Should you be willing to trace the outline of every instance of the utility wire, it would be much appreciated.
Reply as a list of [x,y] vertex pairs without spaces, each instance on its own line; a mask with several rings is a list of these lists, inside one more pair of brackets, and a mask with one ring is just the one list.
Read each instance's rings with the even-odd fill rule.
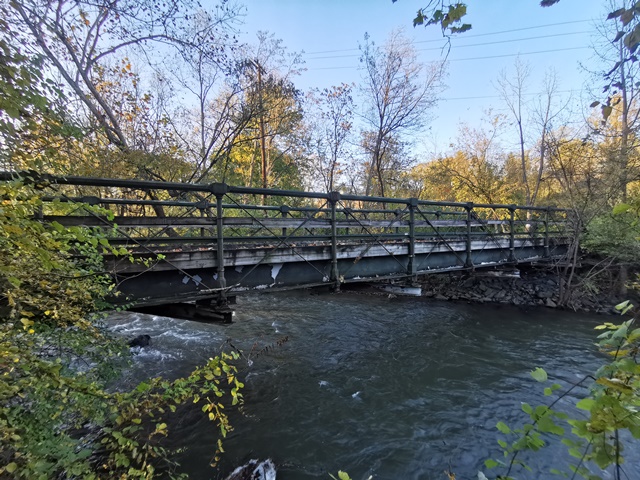
[[[446,61],[451,62],[479,60],[522,56],[546,53],[551,53],[563,51],[580,50],[590,49],[590,47],[573,47],[557,49],[545,50],[530,52],[522,52],[511,54],[494,55],[490,56],[474,57],[455,59],[449,59]],[[320,67],[307,69],[308,71],[319,70],[327,70],[350,69],[357,69],[359,66],[344,66],[342,67]]]
[[[455,37],[458,38],[472,38],[496,35],[507,33],[520,32],[522,31],[570,24],[585,23],[591,22],[592,20],[587,19],[585,20],[580,20],[554,23],[514,29],[492,32],[477,34],[465,34],[464,37]],[[359,48],[352,48],[350,49],[341,49],[309,52],[305,52],[305,55],[314,55],[330,53],[335,53],[355,51],[359,51]],[[418,44],[442,42],[443,38],[431,40],[425,40],[410,42],[413,44]]]
[[[521,38],[516,39],[504,40],[463,45],[458,45],[451,47],[455,49],[473,47],[501,44],[532,40],[566,36],[576,35],[590,33],[590,31],[579,31],[577,32],[568,32],[556,34]],[[339,58],[354,58],[360,57],[360,54],[352,54],[348,55],[325,56],[309,58],[308,60],[330,59]],[[415,50],[418,52],[442,50],[442,47],[433,47],[429,48],[425,48]]]
[[[504,98],[499,95],[488,95],[486,96],[476,96],[462,97],[458,97],[444,98],[438,100],[440,101],[447,101],[466,100],[487,99]],[[531,93],[523,93],[524,96],[535,96],[546,95],[548,92],[535,92]],[[577,90],[560,90],[553,93],[561,94],[564,93],[573,93]]]
[[451,62],[461,61],[478,60],[498,58],[512,57],[537,54],[558,52],[562,51],[581,50],[591,49],[591,47],[585,46],[581,47],[573,47],[558,49],[545,50],[530,52],[525,52],[513,54],[507,54],[497,55],[478,57],[462,58],[458,59],[451,59],[447,61]]

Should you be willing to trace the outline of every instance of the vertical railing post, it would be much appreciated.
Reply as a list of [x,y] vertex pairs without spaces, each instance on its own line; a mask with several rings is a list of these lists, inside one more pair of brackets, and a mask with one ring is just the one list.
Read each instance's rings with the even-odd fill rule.
[[415,280],[416,275],[417,271],[417,267],[415,257],[415,211],[418,206],[418,198],[410,198],[408,203],[409,213],[409,228],[408,267],[408,272],[411,276],[412,280]]
[[545,211],[545,215],[543,225],[544,223],[544,254],[545,258],[550,256],[549,231],[549,217],[550,207],[547,207]]
[[224,263],[224,225],[222,199],[228,190],[228,186],[223,183],[214,183],[209,187],[216,198],[216,227],[217,247],[216,251],[217,273],[217,279],[220,289],[221,289],[218,295],[218,305],[223,305],[227,303],[226,292],[225,266]]
[[[203,218],[206,216],[206,211],[205,213],[206,206],[204,201],[200,201],[196,206],[200,214],[200,217]],[[200,228],[200,236],[205,238],[206,234],[206,229],[204,225]]]
[[[280,207],[281,217],[283,218],[287,218],[288,214],[290,211],[290,207],[286,206],[287,205],[283,205]],[[282,231],[282,237],[286,238],[287,234],[287,228],[283,226]]]
[[337,256],[337,215],[336,211],[338,202],[340,199],[340,193],[335,191],[328,193],[328,200],[330,204],[331,216],[331,277],[330,279],[333,284],[336,291],[340,290],[340,281]]
[[472,213],[474,205],[471,201],[465,206],[466,214],[466,254],[465,267],[469,268],[473,268],[472,253],[472,239],[471,235]]
[[[344,216],[346,221],[350,220],[349,216],[352,215],[352,211],[351,208],[345,207],[343,209]],[[345,235],[348,236],[350,235],[350,229],[351,228],[347,227],[343,230],[345,231]]]
[[509,220],[510,231],[509,246],[509,251],[508,262],[516,262],[515,253],[515,212],[516,206],[514,205],[508,206],[510,215]]

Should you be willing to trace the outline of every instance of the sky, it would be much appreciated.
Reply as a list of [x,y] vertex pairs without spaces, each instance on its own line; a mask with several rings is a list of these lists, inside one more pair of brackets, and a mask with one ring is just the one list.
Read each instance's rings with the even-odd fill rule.
[[268,31],[281,39],[290,52],[302,52],[305,70],[293,81],[301,91],[361,81],[358,46],[363,43],[365,32],[380,46],[393,29],[404,28],[406,35],[414,41],[422,62],[440,61],[447,56],[448,72],[445,81],[447,88],[433,113],[434,118],[425,132],[416,139],[416,144],[433,154],[445,152],[457,137],[459,123],[464,122],[477,127],[488,118],[487,108],[499,113],[506,108],[497,94],[496,83],[500,71],[512,71],[517,57],[530,65],[532,71],[527,91],[529,98],[535,99],[546,71],[552,67],[558,75],[560,92],[574,104],[585,103],[580,97],[584,84],[598,82],[583,67],[597,69],[590,46],[595,33],[595,24],[606,16],[606,2],[602,0],[562,0],[553,7],[541,8],[538,0],[468,0],[468,21],[473,29],[454,38],[448,55],[439,27],[412,27],[412,21],[418,8],[427,4],[428,0],[398,0],[395,4],[390,0],[241,0],[247,9],[240,28],[242,40],[254,43],[257,31]]

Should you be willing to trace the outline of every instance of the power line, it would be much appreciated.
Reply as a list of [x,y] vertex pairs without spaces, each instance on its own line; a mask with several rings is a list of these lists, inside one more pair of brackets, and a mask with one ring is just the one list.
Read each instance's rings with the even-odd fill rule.
[[[542,25],[536,26],[526,27],[495,32],[476,34],[465,35],[464,38],[472,38],[486,36],[517,32],[528,30],[543,28],[554,26],[558,26],[571,24],[582,23],[588,23],[593,21],[590,19],[584,19],[586,20],[581,20],[562,22]],[[438,40],[430,40],[428,41],[419,41],[414,43],[421,43],[434,42]],[[456,37],[458,38],[462,38],[464,37]]]
[[[587,19],[585,20],[579,20],[547,24],[521,28],[476,34],[465,34],[463,38],[472,38],[510,33],[542,28],[572,24],[592,22],[592,20]],[[359,48],[352,48],[350,49],[341,49],[310,52],[305,52],[305,55],[314,55],[330,53],[336,53],[354,51],[359,51]],[[430,40],[424,40],[413,42],[413,44],[434,43],[444,41],[441,37],[440,39]],[[463,37],[455,37],[459,39]]]
[[590,47],[582,46],[584,47],[573,47],[558,49],[545,50],[530,52],[526,52],[513,54],[495,55],[491,56],[475,57],[457,59],[453,59],[447,60],[451,62],[461,61],[480,60],[498,58],[512,57],[545,53],[551,53],[563,51],[580,50],[590,49]]
[[[494,55],[490,56],[474,57],[455,59],[449,59],[446,61],[451,62],[464,61],[479,60],[522,56],[546,53],[551,53],[563,51],[580,50],[590,49],[590,47],[570,47],[568,48],[555,49],[530,52],[521,52],[512,54]],[[307,69],[308,71],[319,70],[327,70],[350,69],[357,69],[357,66],[344,66],[342,67],[320,67]]]
[[[438,100],[440,101],[448,101],[465,100],[488,99],[503,98],[499,95],[488,95],[486,96],[480,96],[460,97],[444,98]],[[524,93],[523,96],[535,96],[546,95],[548,92],[537,92],[533,93]],[[565,93],[573,93],[577,90],[560,90],[552,93],[558,94]]]
[[[492,45],[510,43],[516,42],[550,38],[584,34],[586,33],[590,33],[590,31],[580,31],[576,32],[568,32],[556,34],[521,38],[516,39],[504,40],[463,45],[458,45],[451,47],[456,49],[461,48],[474,47]],[[359,57],[359,54],[355,55],[348,55],[326,56],[310,58],[308,60],[330,59],[339,58],[352,58]],[[419,49],[416,51],[420,52],[438,50],[442,50],[442,47],[432,47],[430,48]]]
[[[528,37],[516,39],[507,40],[503,40],[473,44],[461,45],[452,46],[452,49],[456,49],[461,48],[482,46],[509,43],[520,41],[526,41],[531,40],[551,38],[558,37],[575,35],[579,35],[587,33],[591,33],[591,31],[579,31],[577,32],[569,32],[557,34],[536,36],[534,37]],[[426,49],[419,49],[419,51],[441,50],[441,47],[434,47]]]

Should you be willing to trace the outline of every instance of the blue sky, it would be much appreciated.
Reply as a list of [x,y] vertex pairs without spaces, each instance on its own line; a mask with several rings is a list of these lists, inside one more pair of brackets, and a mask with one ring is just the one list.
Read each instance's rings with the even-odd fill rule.
[[[475,126],[481,124],[488,106],[499,112],[502,107],[494,86],[500,70],[512,69],[517,55],[532,67],[529,92],[533,98],[539,90],[544,73],[550,67],[556,70],[560,83],[559,90],[573,96],[573,104],[579,104],[581,91],[586,82],[594,82],[579,64],[597,68],[592,59],[594,55],[589,48],[595,31],[594,22],[601,21],[606,14],[605,2],[600,0],[562,0],[551,8],[541,8],[538,0],[468,0],[468,20],[473,26],[472,30],[453,39],[446,82],[447,88],[434,113],[435,119],[417,143],[429,151],[443,152],[455,138],[459,123],[463,121]],[[418,8],[429,2],[417,0],[398,0],[395,4],[390,0],[242,0],[247,10],[242,27],[244,41],[254,41],[256,30],[269,31],[282,40],[290,51],[303,52],[306,70],[294,82],[303,90],[360,81],[358,46],[366,31],[376,43],[381,44],[393,29],[405,26],[408,37],[414,40],[422,61],[442,60],[444,42],[437,27],[412,27],[411,23]]]

